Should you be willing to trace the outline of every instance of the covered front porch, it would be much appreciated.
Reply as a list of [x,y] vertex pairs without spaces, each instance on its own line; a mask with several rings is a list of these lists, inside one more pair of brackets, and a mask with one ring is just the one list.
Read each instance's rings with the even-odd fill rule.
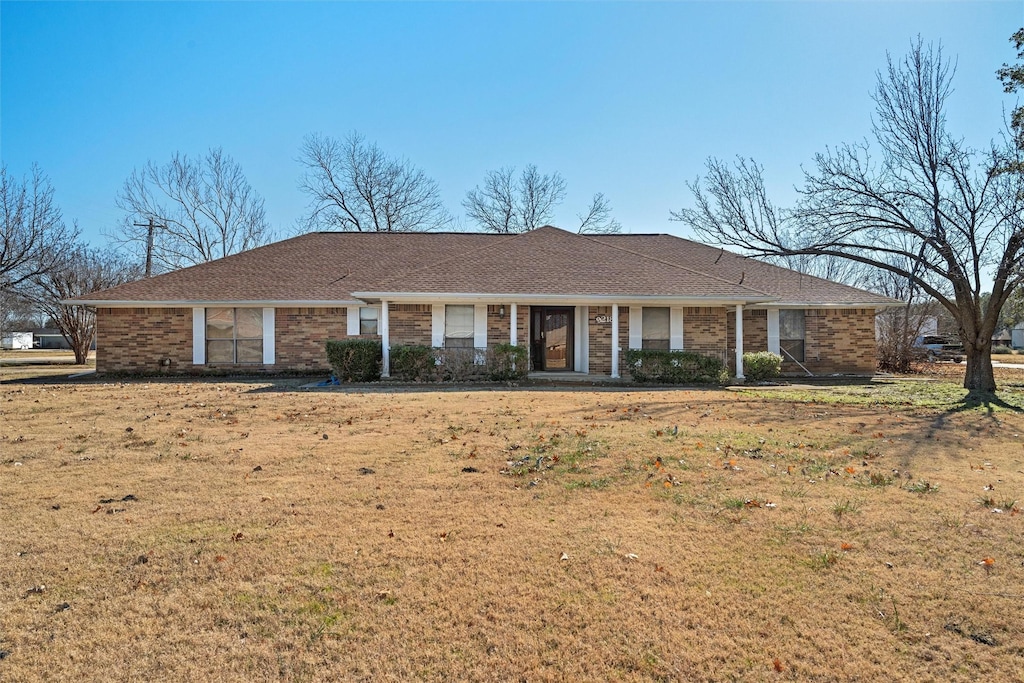
[[562,374],[568,382],[574,378],[603,377],[616,381],[629,373],[624,360],[627,349],[656,349],[714,355],[733,368],[735,379],[743,379],[744,325],[744,303],[733,302],[653,299],[641,301],[576,300],[560,298],[537,301],[475,297],[471,304],[464,298],[426,304],[399,299],[380,299],[379,328],[384,351],[384,376],[390,376],[390,348],[395,345],[418,344],[441,348],[473,348],[483,351],[500,344],[527,347],[530,375]]

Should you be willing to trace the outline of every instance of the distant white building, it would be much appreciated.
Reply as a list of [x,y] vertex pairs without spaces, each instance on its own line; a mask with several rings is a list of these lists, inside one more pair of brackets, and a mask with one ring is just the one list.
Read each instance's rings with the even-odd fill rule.
[[21,350],[33,348],[33,334],[30,332],[13,332],[0,339],[0,348],[7,350]]

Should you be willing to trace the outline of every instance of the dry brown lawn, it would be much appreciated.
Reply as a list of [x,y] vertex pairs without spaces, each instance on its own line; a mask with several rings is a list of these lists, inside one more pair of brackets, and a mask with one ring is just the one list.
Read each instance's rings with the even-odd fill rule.
[[1023,372],[993,405],[965,406],[955,385],[920,381],[845,387],[730,390],[591,390],[583,389],[300,391],[295,382],[8,383],[0,390],[0,681],[650,680],[1024,680],[1024,469]]

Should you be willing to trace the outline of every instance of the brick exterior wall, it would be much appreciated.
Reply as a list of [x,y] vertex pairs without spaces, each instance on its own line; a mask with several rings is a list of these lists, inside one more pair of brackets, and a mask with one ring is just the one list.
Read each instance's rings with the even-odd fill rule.
[[[311,371],[326,371],[330,369],[326,355],[326,341],[331,340],[340,340],[350,338],[347,332],[347,309],[343,307],[323,307],[321,308],[277,308],[275,314],[275,366],[265,366],[266,370]],[[253,366],[237,366],[240,368]]]
[[398,304],[390,303],[389,308],[389,340],[391,346],[402,345],[423,345],[430,346],[432,338],[432,306],[428,304]]
[[[499,344],[506,344],[510,342],[511,329],[510,312],[510,305],[487,305],[487,344],[488,348],[492,348]],[[505,311],[503,317],[500,312],[503,307]]]
[[[806,309],[805,314],[805,360],[802,364],[815,375],[835,373],[865,375],[873,374],[876,367],[876,343],[874,333],[874,309]],[[767,351],[767,311],[763,309],[744,310],[744,352]],[[805,376],[806,372],[791,360],[784,358],[782,375]],[[727,316],[729,348],[734,349],[735,329],[735,317],[731,313]],[[730,369],[735,369],[734,357],[730,357]]]
[[[743,314],[743,349],[745,353],[749,352],[768,351],[767,331],[767,309],[756,309],[748,310],[744,309]],[[726,348],[726,359],[731,375],[735,375],[735,312],[726,310],[727,333]]]
[[[875,313],[873,309],[808,309],[805,314],[805,366],[814,374],[873,374],[876,368]],[[783,373],[805,373],[792,362],[784,362]]]
[[683,350],[709,354],[720,355],[735,347],[733,340],[735,335],[729,336],[729,312],[724,308],[694,307],[683,308],[684,337]]
[[[97,369],[98,373],[201,374],[212,368],[192,365],[192,308],[97,308]],[[805,316],[805,366],[815,374],[873,374],[876,362],[873,309],[807,309]],[[277,308],[275,315],[276,362],[273,366],[253,365],[217,365],[213,370],[248,372],[299,371],[327,371],[325,343],[328,339],[348,339],[345,307],[325,308]],[[735,316],[724,308],[684,308],[684,348],[689,351],[724,354],[734,372]],[[391,304],[389,310],[391,344],[431,344],[432,306],[421,304]],[[589,311],[589,373],[607,375],[611,373],[611,324],[595,322],[598,316],[611,317],[611,306],[590,306]],[[767,350],[767,313],[761,309],[744,311],[744,351]],[[510,340],[510,304],[506,304],[506,317],[501,318],[498,306],[488,306],[487,330],[489,347]],[[623,353],[628,345],[629,308],[619,307],[620,372],[628,375]],[[530,347],[530,306],[517,306],[518,344]],[[783,362],[783,374],[799,375],[804,373],[794,362]]]
[[611,371],[611,353],[612,327],[610,323],[596,323],[597,316],[605,316],[610,319],[612,312],[611,306],[590,306],[588,313],[589,337],[589,374],[610,375]]
[[[192,308],[97,308],[96,361],[98,373],[178,373],[192,371]],[[170,359],[170,365],[161,365],[164,359]]]

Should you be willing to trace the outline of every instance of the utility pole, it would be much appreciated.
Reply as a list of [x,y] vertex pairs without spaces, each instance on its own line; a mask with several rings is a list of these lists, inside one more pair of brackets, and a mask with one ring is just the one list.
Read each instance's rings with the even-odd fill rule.
[[151,277],[152,267],[152,255],[154,244],[154,235],[156,226],[166,229],[166,225],[156,225],[153,218],[149,217],[148,222],[144,224],[142,223],[133,223],[134,226],[148,228],[145,270],[145,278]]

